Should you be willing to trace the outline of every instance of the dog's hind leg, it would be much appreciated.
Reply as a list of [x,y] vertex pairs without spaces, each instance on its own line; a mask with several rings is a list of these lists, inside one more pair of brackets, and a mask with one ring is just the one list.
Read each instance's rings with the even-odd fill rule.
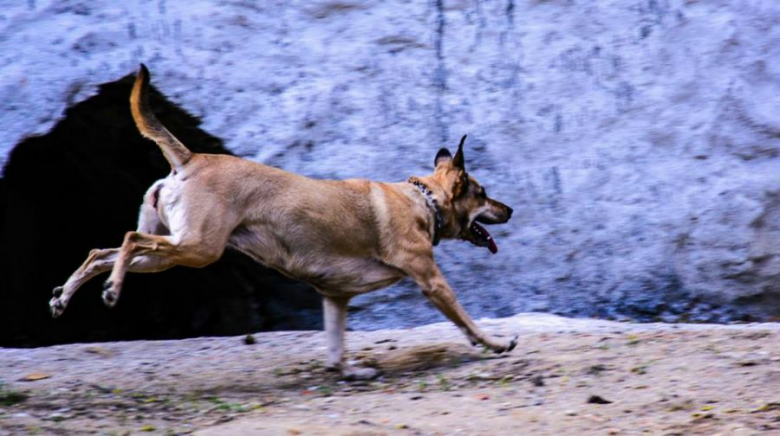
[[[118,300],[126,273],[132,271],[131,266],[139,257],[155,258],[163,264],[172,266],[177,265],[198,268],[204,267],[218,260],[224,251],[228,235],[227,232],[214,231],[203,235],[187,235],[183,237],[163,236],[132,231],[126,234],[109,278],[104,285],[103,299],[105,304],[110,307],[114,306]],[[197,227],[196,228],[208,228],[209,226]],[[224,237],[221,233],[225,233]]]
[[[96,249],[91,250],[86,260],[69,278],[64,285],[54,288],[53,297],[49,303],[53,317],[57,317],[63,313],[72,297],[81,286],[96,276],[111,270],[119,254],[120,248]],[[156,206],[160,183],[160,181],[148,190],[139,213],[138,231],[159,234],[168,234],[168,230],[161,222],[157,213]],[[159,272],[171,268],[174,264],[157,257],[142,256],[135,258],[129,267],[129,272],[146,273]]]
[[379,375],[379,371],[373,368],[354,366],[345,361],[344,352],[346,324],[347,308],[350,297],[333,297],[323,296],[324,319],[327,347],[327,354],[326,368],[333,371],[339,371],[345,379],[353,380],[362,379],[362,380],[375,378]]
[[[56,287],[53,292],[54,295],[49,304],[53,317],[57,317],[63,313],[72,297],[81,286],[96,276],[111,270],[119,253],[118,247],[111,249],[95,249],[91,250],[86,260],[70,277],[63,286]],[[129,272],[146,273],[159,272],[170,268],[175,265],[159,258],[145,256],[135,258],[129,268]]]

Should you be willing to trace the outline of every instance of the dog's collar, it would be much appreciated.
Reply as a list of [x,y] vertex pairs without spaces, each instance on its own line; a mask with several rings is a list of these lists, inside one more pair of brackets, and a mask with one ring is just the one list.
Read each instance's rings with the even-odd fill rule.
[[441,211],[435,198],[431,190],[424,184],[416,178],[412,177],[407,181],[416,187],[424,197],[428,206],[433,212],[435,220],[434,226],[434,230],[432,238],[432,245],[436,246],[439,244],[442,227],[442,218]]

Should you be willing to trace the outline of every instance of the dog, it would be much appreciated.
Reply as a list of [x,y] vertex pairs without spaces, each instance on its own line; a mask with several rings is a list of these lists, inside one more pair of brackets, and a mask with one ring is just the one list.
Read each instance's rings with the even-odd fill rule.
[[461,239],[496,253],[498,247],[489,232],[481,224],[505,224],[512,215],[512,208],[487,196],[485,189],[465,170],[464,135],[454,156],[444,147],[436,154],[434,174],[397,183],[383,183],[366,180],[316,180],[233,156],[192,153],[156,119],[148,101],[150,74],[142,63],[129,98],[132,115],[141,135],[156,142],[171,166],[170,175],[154,183],[144,196],[136,231],[127,232],[120,248],[92,250],[85,261],[62,286],[56,288],[49,305],[53,317],[61,316],[78,287],[101,273],[111,271],[101,296],[108,308],[116,305],[127,272],[152,273],[178,266],[202,268],[218,260],[228,246],[289,277],[308,283],[322,295],[327,343],[326,367],[352,379],[369,379],[378,375],[377,369],[349,364],[344,355],[347,304],[354,296],[386,287],[408,276],[419,286],[423,294],[475,344],[500,354],[515,348],[517,337],[508,340],[491,337],[481,331],[460,304],[434,260],[434,248],[442,239]]

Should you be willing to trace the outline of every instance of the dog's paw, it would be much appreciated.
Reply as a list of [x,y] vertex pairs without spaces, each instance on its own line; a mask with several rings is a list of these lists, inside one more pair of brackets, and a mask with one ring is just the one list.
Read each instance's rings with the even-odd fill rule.
[[[66,306],[59,297],[60,296],[55,296],[50,300],[49,304],[51,313],[53,318],[59,317],[64,311]],[[61,290],[60,293],[61,296]],[[56,293],[56,288],[55,291]]]
[[350,366],[341,370],[341,378],[347,381],[369,380],[373,380],[381,375],[381,371],[375,368],[358,366]]
[[495,348],[492,349],[493,352],[497,354],[507,353],[511,351],[516,347],[518,339],[518,335],[515,335],[506,345],[501,347]]
[[63,287],[62,286],[58,286],[54,288],[52,293],[53,295],[53,297],[58,298],[62,295],[63,291]]
[[118,299],[118,292],[114,288],[114,283],[109,280],[104,283],[104,290],[102,294],[102,298],[105,305],[110,308],[114,307]]

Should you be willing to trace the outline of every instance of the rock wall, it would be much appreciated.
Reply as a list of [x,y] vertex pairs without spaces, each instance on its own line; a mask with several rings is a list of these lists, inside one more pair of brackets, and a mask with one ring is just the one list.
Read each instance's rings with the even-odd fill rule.
[[[471,172],[487,186],[489,194],[515,207],[514,219],[494,232],[501,250],[496,256],[455,241],[436,249],[441,265],[469,311],[477,316],[500,316],[526,310],[622,318],[716,320],[778,317],[780,309],[780,101],[772,96],[780,95],[780,4],[771,0],[717,1],[648,0],[595,2],[510,0],[496,1],[437,0],[428,2],[334,1],[108,1],[73,2],[32,0],[5,7],[0,14],[0,127],[4,154],[25,135],[46,132],[66,107],[94,93],[96,84],[115,80],[146,62],[159,89],[175,102],[204,120],[203,128],[239,155],[315,177],[362,177],[393,181],[430,171],[435,150],[468,132],[467,159]],[[353,328],[418,324],[439,318],[409,284],[354,300]]]

